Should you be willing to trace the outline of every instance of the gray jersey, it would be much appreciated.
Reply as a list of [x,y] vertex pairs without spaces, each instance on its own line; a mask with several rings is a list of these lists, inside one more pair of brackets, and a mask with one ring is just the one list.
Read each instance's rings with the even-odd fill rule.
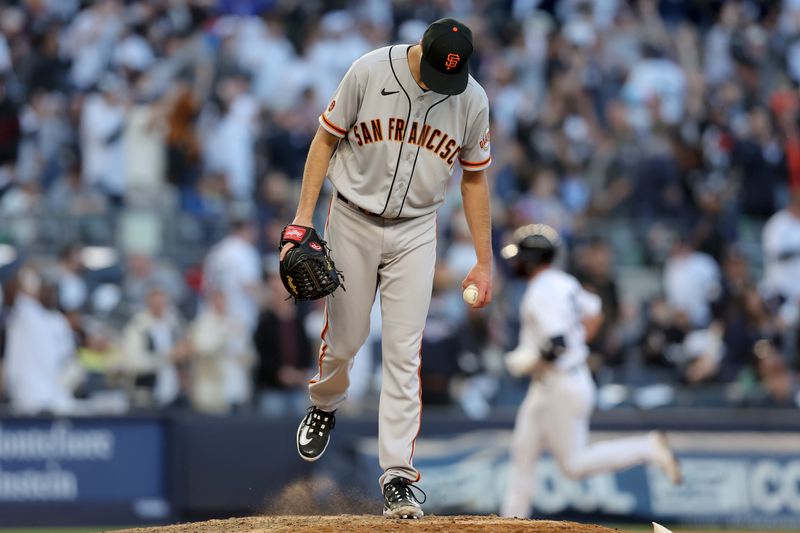
[[371,213],[388,218],[415,217],[433,212],[443,203],[447,184],[457,162],[466,170],[483,170],[491,164],[488,100],[484,90],[471,76],[463,94],[449,96],[422,90],[412,76],[407,59],[409,45],[395,45],[373,51],[356,60],[345,75],[327,109],[318,120],[326,131],[342,139],[330,163],[328,175],[337,190],[350,201]]

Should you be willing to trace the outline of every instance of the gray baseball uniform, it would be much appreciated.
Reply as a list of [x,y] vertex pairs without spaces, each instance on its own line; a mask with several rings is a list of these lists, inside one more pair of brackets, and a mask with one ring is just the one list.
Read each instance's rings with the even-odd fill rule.
[[484,91],[472,77],[464,93],[450,96],[422,90],[413,78],[406,58],[411,44],[380,48],[358,59],[344,77],[328,107],[318,120],[325,130],[341,139],[327,171],[335,188],[325,233],[334,261],[346,277],[347,289],[328,297],[319,360],[319,371],[309,386],[312,404],[325,411],[335,410],[345,401],[353,358],[369,333],[369,313],[377,290],[381,290],[383,375],[379,414],[379,460],[384,471],[380,484],[395,476],[417,481],[420,476],[412,460],[421,417],[420,354],[422,334],[430,301],[436,254],[436,209],[444,202],[445,189],[457,162],[466,170],[483,170],[490,165],[488,100]]

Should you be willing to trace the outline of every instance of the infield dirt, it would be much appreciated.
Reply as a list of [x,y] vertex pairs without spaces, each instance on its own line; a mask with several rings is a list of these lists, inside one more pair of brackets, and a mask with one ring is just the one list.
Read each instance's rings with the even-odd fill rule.
[[124,530],[116,533],[216,533],[220,532],[243,533],[277,532],[282,533],[332,533],[345,532],[349,533],[380,532],[469,533],[500,533],[523,532],[550,533],[610,533],[620,531],[600,526],[579,524],[573,522],[509,519],[492,516],[428,516],[418,520],[390,520],[377,515],[299,516],[268,516],[227,519],[152,528]]

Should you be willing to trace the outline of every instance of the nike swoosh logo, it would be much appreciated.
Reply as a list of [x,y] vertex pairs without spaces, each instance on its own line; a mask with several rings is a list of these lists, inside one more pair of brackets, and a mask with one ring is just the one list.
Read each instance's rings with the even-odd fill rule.
[[300,445],[304,446],[309,444],[312,440],[312,439],[307,436],[308,432],[310,428],[306,427],[307,428],[304,428],[300,435],[298,440],[299,440]]
[[396,94],[400,92],[398,91],[388,91],[388,93],[384,87],[381,92],[381,95],[386,96]]

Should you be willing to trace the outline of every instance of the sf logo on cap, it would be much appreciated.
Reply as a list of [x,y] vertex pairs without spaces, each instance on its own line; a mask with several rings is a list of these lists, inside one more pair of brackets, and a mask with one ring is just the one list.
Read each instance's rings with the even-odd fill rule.
[[455,53],[448,53],[445,64],[447,71],[457,66],[460,60],[460,55]]

